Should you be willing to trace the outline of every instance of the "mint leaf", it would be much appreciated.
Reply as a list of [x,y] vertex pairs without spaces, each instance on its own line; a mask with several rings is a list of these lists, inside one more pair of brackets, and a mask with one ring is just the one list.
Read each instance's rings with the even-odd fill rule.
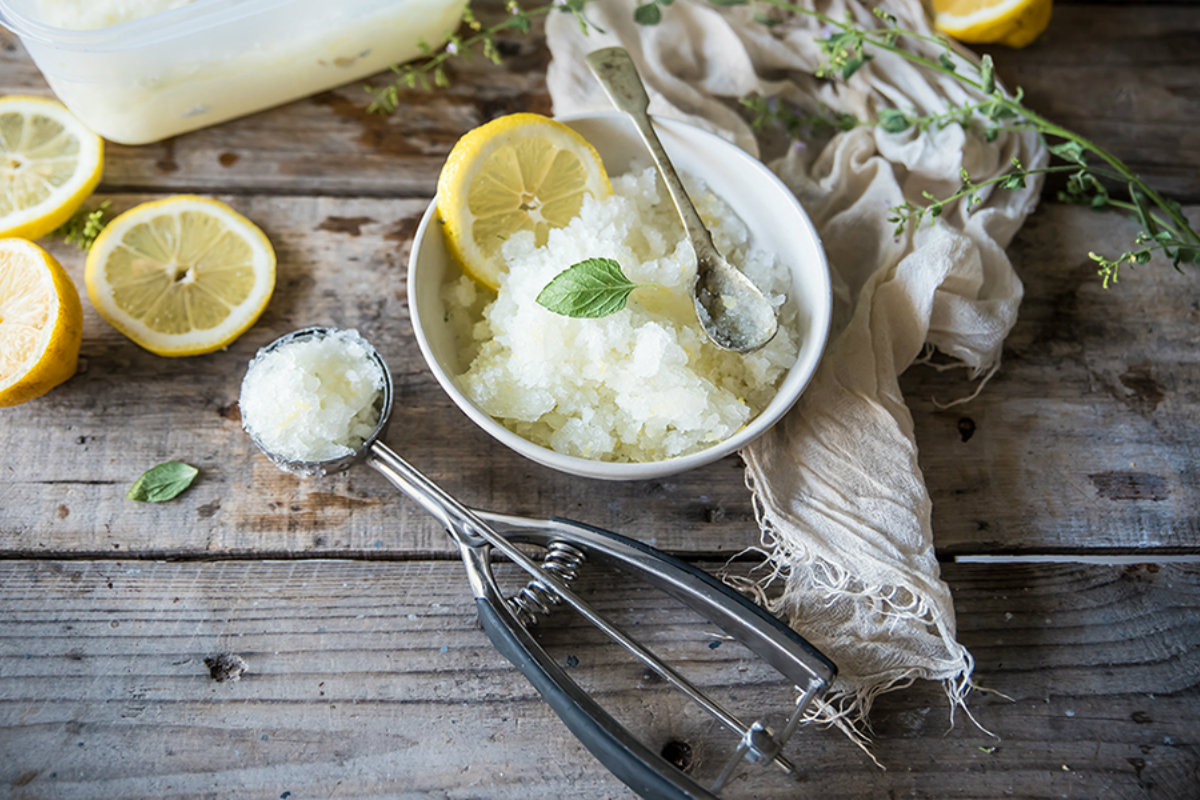
[[557,275],[542,290],[536,299],[538,303],[549,310],[562,315],[577,318],[600,318],[616,312],[625,307],[629,295],[638,285],[626,278],[617,261],[607,258],[590,258],[573,265]]
[[189,487],[199,472],[197,468],[179,461],[170,461],[158,465],[148,470],[134,482],[126,494],[127,499],[142,502],[164,502],[173,499]]

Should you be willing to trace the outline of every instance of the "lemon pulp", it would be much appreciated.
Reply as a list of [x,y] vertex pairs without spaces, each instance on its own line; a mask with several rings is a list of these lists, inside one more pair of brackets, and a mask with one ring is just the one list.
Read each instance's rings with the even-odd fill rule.
[[438,179],[437,207],[449,249],[469,276],[494,289],[499,286],[499,278],[505,268],[499,249],[508,238],[521,231],[531,231],[538,245],[544,245],[551,229],[565,227],[580,211],[585,195],[607,196],[612,188],[599,155],[584,138],[564,124],[536,114],[522,113],[503,116],[467,133],[455,145]]
[[41,98],[17,96],[0,97],[0,235],[34,239],[49,233],[68,219],[94,189],[100,179],[103,163],[103,141],[84,126],[62,104]]
[[254,224],[218,201],[184,195],[138,206],[115,219],[105,228],[89,253],[86,276],[89,293],[99,312],[109,323],[143,347],[161,355],[195,355],[226,347],[257,320],[273,291],[275,276],[275,254],[268,240]]
[[0,239],[0,408],[17,405],[42,395],[72,376],[75,372],[82,334],[82,309],[74,283],[56,260],[36,245],[21,239]]

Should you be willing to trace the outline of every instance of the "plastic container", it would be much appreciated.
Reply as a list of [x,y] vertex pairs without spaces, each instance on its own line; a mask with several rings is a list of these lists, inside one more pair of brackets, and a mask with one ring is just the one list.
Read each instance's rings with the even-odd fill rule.
[[125,144],[143,144],[237,117],[355,80],[420,55],[423,42],[436,49],[459,24],[467,0],[203,0],[127,22],[93,30],[72,30],[39,22],[39,0],[0,0],[0,23],[17,34],[55,93],[82,121],[106,139]]

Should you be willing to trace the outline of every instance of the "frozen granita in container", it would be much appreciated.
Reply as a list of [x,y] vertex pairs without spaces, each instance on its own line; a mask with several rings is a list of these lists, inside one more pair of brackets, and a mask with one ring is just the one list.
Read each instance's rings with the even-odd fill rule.
[[459,24],[467,0],[141,0],[0,0],[0,24],[16,33],[56,94],[82,121],[106,139],[125,144],[143,144],[261,110],[361,78],[420,55],[423,45],[438,47]]

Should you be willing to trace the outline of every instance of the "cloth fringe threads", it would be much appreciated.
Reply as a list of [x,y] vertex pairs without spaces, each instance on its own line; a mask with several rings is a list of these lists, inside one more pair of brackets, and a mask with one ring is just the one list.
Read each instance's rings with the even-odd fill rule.
[[[879,49],[847,82],[814,78],[826,58],[817,42],[832,33],[808,16],[771,10],[780,24],[764,26],[751,6],[719,8],[704,0],[675,0],[653,27],[634,23],[635,0],[589,2],[586,15],[596,28],[584,32],[571,14],[549,15],[546,40],[553,57],[546,77],[556,115],[611,107],[583,63],[590,50],[618,44],[630,51],[648,86],[653,114],[680,118],[714,131],[763,159],[797,196],[819,232],[828,258],[834,293],[833,329],[820,368],[796,406],[768,434],[742,451],[761,535],[764,577],[728,579],[786,620],[840,667],[832,691],[810,714],[811,720],[839,728],[868,753],[870,707],[877,696],[924,679],[942,682],[949,702],[951,724],[972,686],[973,658],[957,640],[954,606],[933,550],[931,503],[918,463],[912,418],[900,392],[898,374],[936,351],[983,383],[998,368],[1003,340],[1014,323],[1023,289],[1004,250],[1038,200],[1039,180],[1015,191],[981,190],[978,204],[947,203],[939,217],[895,235],[891,209],[906,202],[924,206],[926,193],[943,198],[959,190],[964,169],[977,184],[1007,172],[1014,157],[1029,170],[1047,163],[1046,147],[1032,132],[1002,131],[990,142],[981,132],[955,124],[890,134],[877,126],[862,126],[819,140],[789,143],[780,155],[763,155],[776,144],[754,130],[736,109],[740,98],[757,95],[802,114],[823,109],[868,121],[886,107],[921,117],[982,100],[959,82]],[[867,28],[881,24],[863,0],[816,0],[816,9]],[[903,29],[933,35],[920,0],[887,0],[886,9]],[[936,61],[940,50],[919,41],[924,55]]]

